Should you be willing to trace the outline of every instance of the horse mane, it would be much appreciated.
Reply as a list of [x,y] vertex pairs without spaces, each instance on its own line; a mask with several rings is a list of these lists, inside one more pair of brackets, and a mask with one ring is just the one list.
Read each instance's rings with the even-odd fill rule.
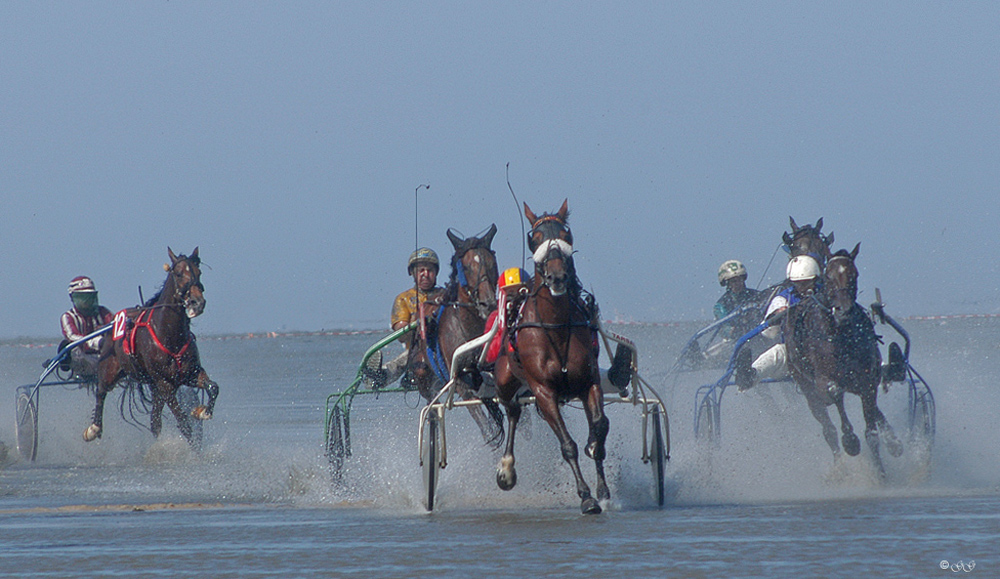
[[831,255],[833,256],[831,257],[846,257],[850,258],[851,256],[849,251],[845,249],[841,249]]
[[457,278],[458,271],[456,267],[460,267],[460,254],[456,254],[452,260],[452,267],[448,282],[445,287],[445,292],[444,299],[448,302],[457,302],[459,285]]
[[163,291],[163,285],[161,285],[160,289],[150,298],[145,301],[142,305],[142,307],[146,308],[154,306],[161,296]]

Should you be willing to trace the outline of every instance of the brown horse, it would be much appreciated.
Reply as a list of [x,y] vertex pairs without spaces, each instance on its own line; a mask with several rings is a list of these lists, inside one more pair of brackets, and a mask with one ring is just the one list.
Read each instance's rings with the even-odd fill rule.
[[116,316],[113,340],[103,340],[98,370],[98,380],[93,423],[84,431],[84,440],[91,441],[101,436],[105,398],[120,379],[127,378],[139,384],[148,384],[152,386],[151,432],[158,437],[162,426],[162,411],[165,403],[173,413],[182,435],[192,444],[192,427],[177,398],[177,391],[180,386],[187,385],[205,390],[208,394],[208,405],[198,405],[190,414],[195,418],[203,421],[211,418],[219,386],[210,379],[201,365],[195,337],[190,328],[190,319],[202,314],[205,306],[204,289],[200,281],[200,259],[196,247],[190,257],[183,255],[177,256],[168,248],[171,265],[163,265],[168,274],[161,290],[141,307],[127,309]]
[[[594,514],[602,512],[598,501],[611,497],[604,474],[605,443],[610,424],[604,412],[598,365],[596,334],[596,309],[589,294],[585,295],[575,271],[572,254],[573,236],[567,224],[568,208],[565,200],[558,213],[536,216],[525,203],[524,212],[531,226],[527,239],[536,264],[532,288],[522,303],[519,316],[506,335],[494,370],[500,399],[507,411],[509,432],[505,452],[498,467],[497,482],[501,489],[510,490],[516,483],[514,448],[516,427],[523,408],[516,397],[525,383],[535,398],[537,409],[558,437],[564,459],[572,469],[583,514]],[[568,431],[558,406],[571,399],[581,399],[589,425],[589,440],[584,452],[596,462],[597,478],[597,499],[593,498],[578,464],[578,448]]]
[[[496,285],[499,276],[496,256],[490,245],[497,231],[494,223],[483,237],[460,238],[449,229],[447,235],[455,250],[451,260],[452,270],[440,303],[425,332],[413,331],[410,347],[409,370],[411,378],[424,398],[430,401],[449,380],[453,353],[462,344],[483,334],[486,322],[490,314],[497,309]],[[469,410],[487,442],[501,444],[503,435],[502,414],[493,397],[481,397],[482,401],[492,420],[488,419],[480,406],[468,406]],[[470,359],[457,373],[463,380],[457,391],[463,399],[473,399],[483,382],[483,378],[474,360]]]
[[847,416],[844,406],[844,393],[849,392],[860,397],[866,424],[866,439],[881,478],[886,476],[879,450],[879,436],[884,437],[891,455],[898,456],[902,453],[902,446],[877,404],[878,386],[881,380],[881,356],[873,324],[861,306],[856,303],[858,271],[854,262],[860,247],[859,243],[851,252],[842,250],[833,255],[825,267],[823,287],[818,294],[807,296],[790,309],[784,321],[784,331],[790,373],[806,398],[812,414],[822,424],[824,437],[836,457],[840,452],[836,429],[827,412],[828,405],[835,405],[840,415],[843,446],[848,455],[855,456],[860,453],[860,443]]
[[834,242],[834,233],[826,235],[821,233],[824,218],[820,218],[815,225],[808,225],[798,226],[792,217],[789,216],[792,233],[784,232],[783,237],[783,242],[788,249],[791,257],[795,257],[799,255],[808,255],[817,260],[821,267],[825,265],[827,260],[831,257],[830,245]]

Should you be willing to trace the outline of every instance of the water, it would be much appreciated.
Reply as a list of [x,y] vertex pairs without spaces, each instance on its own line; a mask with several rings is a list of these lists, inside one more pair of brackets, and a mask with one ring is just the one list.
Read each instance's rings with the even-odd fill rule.
[[[601,516],[583,517],[553,435],[537,414],[518,437],[518,487],[507,494],[495,487],[494,468],[498,455],[483,446],[465,411],[448,412],[449,466],[442,472],[435,513],[424,513],[415,439],[417,397],[390,395],[354,402],[354,449],[343,487],[332,486],[321,447],[325,396],[351,382],[362,353],[378,335],[201,338],[203,363],[222,389],[214,419],[205,425],[206,449],[200,456],[189,451],[168,419],[160,441],[121,420],[116,404],[107,406],[104,438],[90,445],[81,440],[93,403],[84,391],[49,388],[41,393],[38,462],[13,462],[0,469],[0,577],[170,577],[195,573],[211,577],[402,577],[499,575],[708,577],[733,576],[1000,576],[1000,430],[995,427],[1000,321],[993,319],[904,321],[914,340],[911,359],[937,395],[938,433],[928,466],[914,447],[897,460],[887,457],[888,483],[880,485],[864,453],[835,465],[801,396],[777,386],[724,399],[722,444],[708,452],[693,440],[694,388],[717,377],[712,372],[670,381],[666,373],[695,325],[615,327],[640,346],[640,373],[663,394],[670,412],[673,449],[668,469],[668,506],[655,509],[650,467],[641,462],[638,415],[631,407],[610,407],[608,478],[613,497]],[[51,349],[1,344],[0,440],[13,446],[14,386],[34,381]],[[906,392],[898,388],[880,396],[880,404],[901,435],[905,429]],[[579,442],[586,440],[582,411],[567,410],[571,431]],[[859,404],[848,405],[856,429],[864,430]],[[592,462],[581,460],[585,476],[593,482]]]

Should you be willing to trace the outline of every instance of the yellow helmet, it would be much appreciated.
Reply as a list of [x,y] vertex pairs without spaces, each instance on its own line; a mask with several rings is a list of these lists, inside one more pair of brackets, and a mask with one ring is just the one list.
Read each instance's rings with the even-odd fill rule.
[[524,270],[517,267],[505,269],[498,281],[498,288],[505,288],[527,284],[530,280],[530,275]]

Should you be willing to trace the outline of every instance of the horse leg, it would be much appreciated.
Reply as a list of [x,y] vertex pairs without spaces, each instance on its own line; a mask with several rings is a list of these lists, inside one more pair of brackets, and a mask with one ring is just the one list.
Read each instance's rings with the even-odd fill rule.
[[190,423],[189,418],[184,412],[176,396],[177,388],[174,388],[173,392],[170,396],[166,397],[166,404],[173,414],[177,422],[178,429],[187,442],[192,445],[192,427]]
[[606,456],[606,440],[609,430],[609,421],[603,410],[603,393],[599,384],[592,387],[585,401],[584,408],[589,424],[589,436],[588,443],[584,450],[586,454],[595,461],[597,476],[597,500],[605,500],[610,499],[610,492],[607,485],[603,466],[603,462]]
[[100,359],[98,366],[98,385],[95,393],[96,403],[92,418],[92,424],[86,428],[83,437],[87,443],[101,437],[103,424],[103,413],[106,396],[113,388],[118,379],[122,367],[115,356],[111,355]]
[[158,438],[162,429],[162,412],[165,401],[164,388],[165,384],[157,384],[153,390],[153,399],[151,409],[151,422],[150,429],[154,437]]
[[809,408],[815,418],[822,426],[824,438],[831,449],[835,456],[839,454],[840,448],[837,436],[837,430],[830,418],[824,401],[815,396],[807,394],[806,397]]
[[103,422],[103,410],[106,397],[111,388],[101,382],[99,384],[95,395],[96,399],[96,405],[93,413],[92,424],[87,427],[83,433],[83,437],[86,442],[90,442],[101,437]]
[[895,434],[893,429],[877,405],[878,382],[876,382],[870,389],[865,391],[861,396],[864,414],[868,430],[872,430],[884,440],[891,456],[898,457],[902,455],[903,451],[903,445]]
[[571,437],[559,410],[557,401],[553,393],[549,392],[540,393],[536,392],[536,405],[559,440],[563,458],[569,465],[576,480],[577,493],[581,500],[581,509],[584,514],[598,514],[602,511],[597,500],[592,497],[590,489],[582,475],[578,460],[578,447]]
[[[199,370],[195,383],[195,387],[205,390],[208,394],[209,398],[207,405],[200,405],[191,411],[191,416],[199,420],[207,420],[211,419],[213,415],[215,402],[219,392],[219,388],[217,384],[211,380],[204,369]],[[175,402],[177,397],[174,397]]]
[[841,419],[842,442],[845,452],[850,456],[857,456],[860,452],[860,440],[854,432],[853,427],[848,418],[844,404],[843,392],[834,397],[836,407]]
[[505,451],[497,468],[497,483],[500,489],[507,491],[512,489],[516,485],[517,477],[515,468],[514,443],[516,428],[520,418],[522,410],[521,406],[515,399],[504,403],[507,413],[509,431]]

